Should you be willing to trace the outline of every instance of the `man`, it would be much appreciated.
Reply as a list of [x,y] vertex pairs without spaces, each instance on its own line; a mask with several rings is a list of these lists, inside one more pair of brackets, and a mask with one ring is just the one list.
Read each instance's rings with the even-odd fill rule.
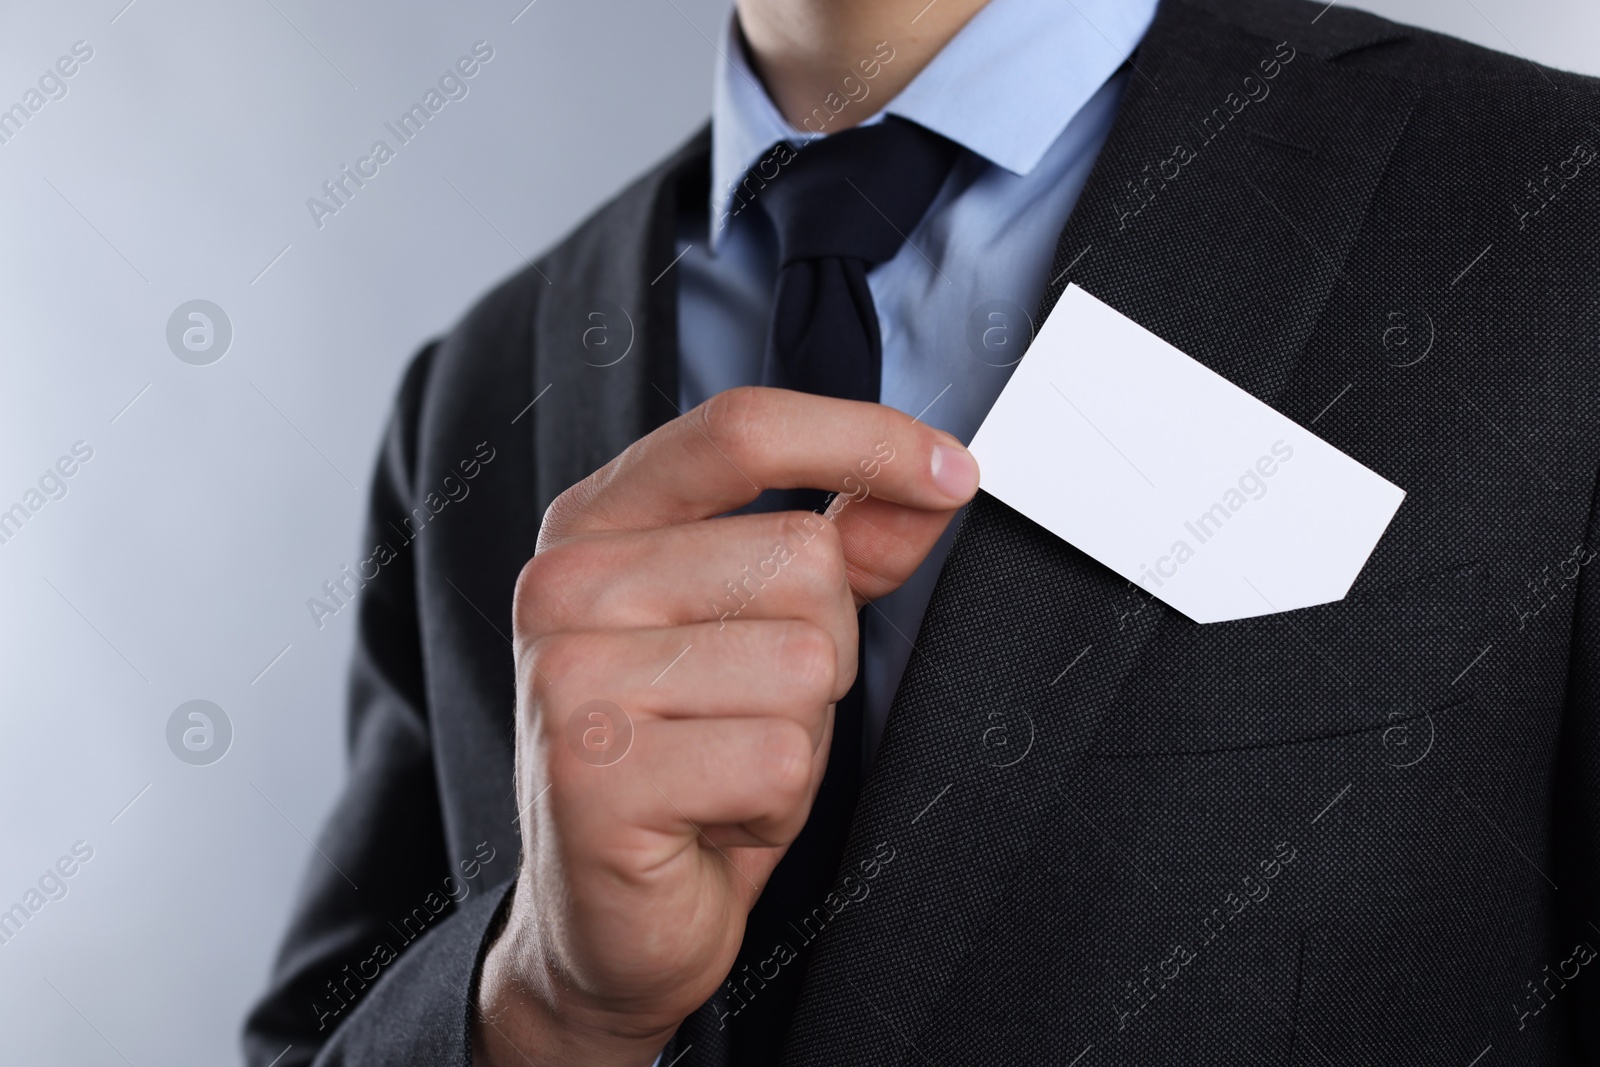
[[[475,503],[450,509],[366,583],[352,687],[351,782],[325,834],[270,992],[246,1029],[252,1063],[386,1064],[1381,1063],[1580,1063],[1600,1057],[1600,789],[1600,590],[1587,570],[1600,433],[1595,348],[1600,330],[1600,86],[1339,6],[1256,0],[941,0],[740,0],[721,53],[714,123],[420,354],[405,377],[372,492],[371,539],[385,540],[457,474],[478,477]],[[1406,490],[1407,499],[1342,602],[1199,626],[978,490],[970,440],[1036,325],[1073,282]]]

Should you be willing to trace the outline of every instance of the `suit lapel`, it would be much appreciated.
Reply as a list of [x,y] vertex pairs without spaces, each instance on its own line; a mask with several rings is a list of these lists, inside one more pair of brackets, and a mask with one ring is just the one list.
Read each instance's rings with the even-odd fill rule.
[[[1090,832],[1063,790],[1164,613],[1113,573],[982,493],[970,508],[935,592],[855,818],[844,868],[868,893],[838,912],[820,936],[785,1058],[786,1065],[921,1062],[934,1053],[916,1041],[967,954],[1027,906],[1070,907],[1071,901],[1009,902],[1008,885],[1040,834]],[[1335,57],[1393,32],[1387,24],[1300,20],[1287,31],[1249,12],[1231,24],[1197,6],[1167,0],[1142,45],[1111,135],[1060,239],[1040,321],[1073,281],[1256,396],[1278,403],[1333,287],[1357,266],[1346,262],[1371,197],[1414,101],[1413,87],[1339,67]]]
[[709,187],[709,129],[707,125],[663,164],[632,186],[581,228],[579,237],[560,246],[541,266],[549,282],[534,323],[534,396],[540,400],[527,414],[533,418],[538,512],[540,516],[558,494],[602,466],[646,433],[677,415],[677,319],[675,278],[651,284],[672,260],[680,198],[704,193]]

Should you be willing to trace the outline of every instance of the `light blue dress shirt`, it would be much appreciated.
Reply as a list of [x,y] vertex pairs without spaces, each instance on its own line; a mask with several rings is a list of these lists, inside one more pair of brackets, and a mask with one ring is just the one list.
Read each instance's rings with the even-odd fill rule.
[[[848,116],[864,126],[892,113],[940,134],[965,148],[929,210],[897,255],[868,274],[883,339],[881,401],[969,442],[997,397],[1036,324],[1030,322],[1045,289],[1058,237],[1111,127],[1127,72],[1118,72],[1152,22],[1158,0],[990,0],[896,98],[884,100],[864,73],[893,67],[894,40],[840,75],[841,88],[795,130],[778,111],[749,64],[736,17],[730,15],[715,76],[710,217],[694,209],[679,223],[680,403],[685,411],[724,389],[759,383],[777,271],[776,239],[764,213],[734,195],[746,172],[779,140],[797,145],[828,133]],[[905,586],[864,609],[866,726],[870,761],[955,529],[956,522]]]

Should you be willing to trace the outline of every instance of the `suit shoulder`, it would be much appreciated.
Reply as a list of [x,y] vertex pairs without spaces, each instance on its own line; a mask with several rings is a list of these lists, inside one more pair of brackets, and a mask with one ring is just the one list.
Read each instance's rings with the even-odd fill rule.
[[1447,95],[1468,106],[1472,101],[1526,94],[1532,107],[1557,110],[1592,105],[1600,98],[1600,78],[1564,71],[1435,31],[1394,21],[1343,3],[1329,4],[1322,0],[1179,0],[1189,7],[1255,35],[1289,42],[1293,47],[1345,68],[1362,69],[1415,82],[1428,92]]
[[1387,73],[1412,79],[1429,91],[1449,94],[1462,100],[1515,97],[1528,93],[1527,104],[1560,108],[1581,106],[1600,99],[1600,78],[1542,65],[1523,57],[1469,42],[1445,33],[1391,22],[1360,12],[1352,12],[1381,25],[1397,36],[1388,56],[1362,57],[1360,49],[1335,55],[1334,60],[1352,67],[1364,61],[1381,63]]

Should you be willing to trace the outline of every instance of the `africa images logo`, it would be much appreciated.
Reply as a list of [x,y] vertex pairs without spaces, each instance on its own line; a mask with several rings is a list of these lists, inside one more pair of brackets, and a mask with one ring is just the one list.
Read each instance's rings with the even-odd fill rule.
[[180,305],[170,314],[166,327],[166,337],[169,348],[177,358],[193,366],[207,366],[220,360],[229,350],[233,336],[231,320],[219,305],[205,299],[194,299]]

